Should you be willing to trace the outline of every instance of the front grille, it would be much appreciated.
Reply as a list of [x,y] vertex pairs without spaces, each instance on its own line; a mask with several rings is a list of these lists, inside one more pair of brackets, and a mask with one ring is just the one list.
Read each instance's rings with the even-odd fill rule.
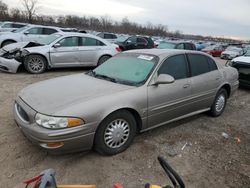
[[27,122],[29,122],[29,116],[28,115],[21,106],[17,103],[14,105],[16,106],[16,110],[18,114],[21,119]]

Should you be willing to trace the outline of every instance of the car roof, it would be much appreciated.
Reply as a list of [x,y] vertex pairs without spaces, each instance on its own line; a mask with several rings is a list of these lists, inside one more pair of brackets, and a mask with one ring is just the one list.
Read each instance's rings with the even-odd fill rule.
[[208,56],[207,55],[207,54],[202,52],[191,50],[187,50],[171,49],[158,49],[154,48],[156,49],[145,49],[135,50],[131,50],[123,52],[124,53],[134,53],[145,54],[159,56],[159,57],[162,56],[166,57],[167,56],[179,54],[189,53],[196,54],[200,54]]

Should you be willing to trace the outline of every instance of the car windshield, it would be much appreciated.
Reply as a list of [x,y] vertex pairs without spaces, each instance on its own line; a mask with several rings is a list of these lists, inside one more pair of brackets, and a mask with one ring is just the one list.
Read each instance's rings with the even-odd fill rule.
[[175,43],[165,42],[161,43],[160,43],[157,48],[160,49],[174,49],[176,45]]
[[57,34],[54,34],[50,35],[46,37],[38,39],[37,42],[41,44],[48,45],[55,41],[57,39],[61,37],[63,35]]
[[31,27],[29,26],[24,26],[26,27],[22,27],[13,31],[13,33],[19,33]]
[[157,56],[150,55],[136,54],[121,54],[111,58],[101,65],[89,73],[90,74],[95,77],[99,78],[104,79],[118,83],[135,86],[138,86],[142,84],[147,80],[154,68],[158,60]]

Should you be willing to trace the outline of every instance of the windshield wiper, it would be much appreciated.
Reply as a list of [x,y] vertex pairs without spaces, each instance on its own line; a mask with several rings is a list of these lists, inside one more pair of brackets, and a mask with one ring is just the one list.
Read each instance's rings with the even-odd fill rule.
[[116,79],[105,75],[99,74],[98,74],[94,71],[92,70],[88,72],[88,74],[94,77],[103,79],[108,80],[112,82],[117,83],[117,80]]

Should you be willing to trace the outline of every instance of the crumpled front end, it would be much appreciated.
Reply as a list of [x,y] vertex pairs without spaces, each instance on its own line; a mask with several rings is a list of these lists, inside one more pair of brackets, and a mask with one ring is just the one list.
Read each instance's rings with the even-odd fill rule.
[[16,61],[18,60],[13,59],[9,59],[1,57],[0,58],[0,70],[6,72],[12,73],[16,73],[18,69],[18,68],[21,64],[21,62]]

